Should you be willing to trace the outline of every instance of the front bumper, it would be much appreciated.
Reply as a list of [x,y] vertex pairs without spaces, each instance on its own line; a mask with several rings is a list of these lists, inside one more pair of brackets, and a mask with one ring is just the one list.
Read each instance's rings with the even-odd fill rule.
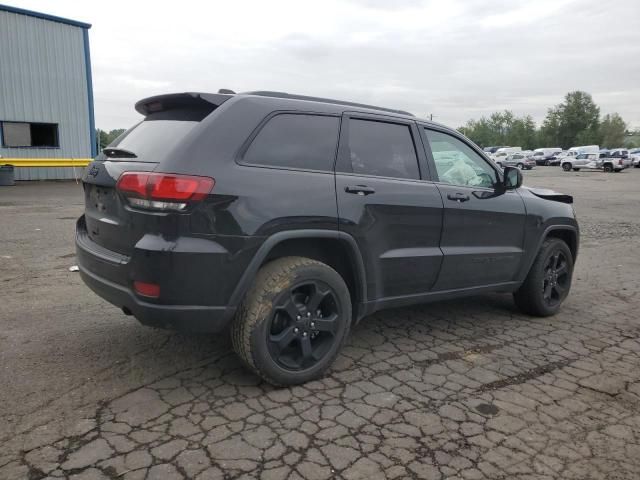
[[[87,234],[83,216],[77,221],[76,234],[76,255],[81,278],[89,288],[106,300],[134,317],[143,324],[155,327],[184,331],[214,332],[223,330],[235,315],[236,307],[228,304],[229,293],[235,288],[234,277],[227,269],[229,252],[216,242],[177,242],[175,248],[168,248],[163,244],[154,244],[154,238],[147,238],[138,242],[131,257],[104,248],[92,241]],[[137,295],[132,289],[133,279],[160,283],[162,296],[158,299],[150,299]],[[203,304],[201,300],[209,301],[213,304]]]

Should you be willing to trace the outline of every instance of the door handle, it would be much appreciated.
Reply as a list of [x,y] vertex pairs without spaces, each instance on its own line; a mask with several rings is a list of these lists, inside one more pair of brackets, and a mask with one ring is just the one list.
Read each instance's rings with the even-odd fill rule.
[[462,193],[457,193],[453,194],[448,194],[447,197],[450,200],[460,202],[464,202],[469,200],[471,198],[467,195]]
[[363,185],[358,185],[354,186],[349,186],[345,187],[345,191],[346,193],[355,194],[363,196],[369,195],[375,193],[375,189],[371,187]]

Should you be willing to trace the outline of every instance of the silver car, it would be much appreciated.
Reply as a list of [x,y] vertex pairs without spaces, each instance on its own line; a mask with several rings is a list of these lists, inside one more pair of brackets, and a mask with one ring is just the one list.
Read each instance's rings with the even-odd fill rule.
[[535,160],[525,152],[516,152],[509,155],[503,160],[498,160],[496,163],[502,168],[509,166],[518,168],[522,170],[523,169],[530,170],[536,166]]

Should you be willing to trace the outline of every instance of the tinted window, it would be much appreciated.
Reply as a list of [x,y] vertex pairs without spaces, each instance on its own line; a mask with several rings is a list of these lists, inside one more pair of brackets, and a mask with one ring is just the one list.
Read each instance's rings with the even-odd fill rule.
[[252,164],[328,171],[332,171],[336,150],[338,135],[339,119],[335,117],[314,115],[288,114],[281,114],[271,118],[254,139],[243,157],[244,162]]
[[[165,111],[151,113],[141,122],[114,140],[109,146],[127,150],[135,154],[140,160],[160,160],[164,157],[199,124],[203,117],[199,109],[172,109]],[[127,159],[109,158],[114,161]]]
[[349,119],[349,153],[350,165],[345,166],[348,171],[349,167],[353,173],[399,178],[419,179],[419,172],[416,153],[411,133],[409,126],[383,122],[355,119]]
[[489,163],[465,143],[453,136],[440,132],[425,129],[435,163],[439,181],[455,185],[470,186],[493,187],[497,180],[496,171],[488,164]]

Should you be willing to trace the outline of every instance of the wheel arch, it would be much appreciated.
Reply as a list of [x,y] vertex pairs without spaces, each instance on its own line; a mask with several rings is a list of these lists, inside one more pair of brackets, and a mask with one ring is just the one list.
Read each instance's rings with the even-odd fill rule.
[[549,238],[557,238],[563,240],[568,246],[571,252],[574,261],[575,263],[579,248],[579,232],[578,227],[570,224],[559,224],[548,226],[539,237],[532,253],[524,263],[517,277],[519,282],[523,282],[526,278],[545,240]]
[[570,249],[574,262],[577,256],[578,250],[578,233],[574,227],[566,226],[558,226],[554,227],[549,227],[543,236],[542,241],[538,249],[547,238],[557,238],[564,241]]
[[367,298],[366,285],[366,276],[363,259],[356,243],[352,236],[344,232],[329,230],[304,229],[277,233],[267,238],[258,250],[243,274],[230,299],[230,305],[237,307],[241,302],[252,283],[259,269],[269,261],[286,256],[301,256],[320,261],[328,265],[338,272],[343,278],[348,287],[352,297],[353,317],[354,322],[360,320],[365,313],[364,304]]

